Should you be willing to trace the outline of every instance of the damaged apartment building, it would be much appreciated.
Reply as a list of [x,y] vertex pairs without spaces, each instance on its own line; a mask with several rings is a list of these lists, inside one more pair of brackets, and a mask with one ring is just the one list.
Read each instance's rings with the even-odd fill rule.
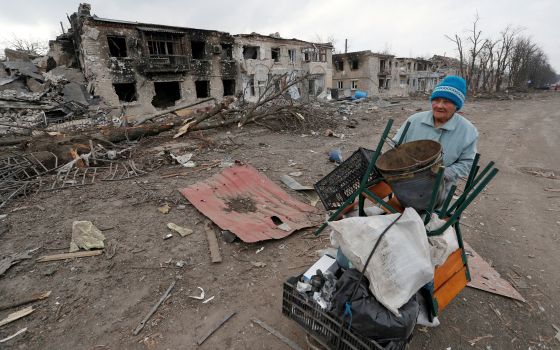
[[88,93],[100,98],[117,113],[130,115],[151,113],[172,106],[202,102],[209,98],[220,101],[223,97],[243,94],[248,100],[258,98],[263,86],[271,76],[287,73],[293,76],[309,73],[311,78],[307,87],[301,86],[292,93],[306,96],[310,94],[315,96],[331,87],[332,71],[332,46],[328,44],[315,44],[293,39],[283,39],[278,36],[266,36],[255,34],[234,36],[224,32],[125,21],[102,18],[91,14],[91,5],[80,4],[78,11],[70,16],[71,29],[50,43],[50,66],[62,65],[77,66],[82,70],[88,83]]
[[[285,39],[276,34],[266,36],[253,33],[235,35],[236,46],[234,50],[234,56],[240,67],[240,80],[244,97],[249,101],[257,100],[259,96],[263,94],[269,83],[275,84],[274,89],[278,90],[281,84],[286,84],[292,79],[303,76],[307,77],[302,85],[292,87],[289,91],[292,98],[324,96],[329,93],[332,86],[332,44],[312,43],[296,39]],[[274,79],[279,76],[283,79]]]
[[429,60],[414,58],[397,58],[392,55],[372,52],[370,50],[333,55],[333,84],[339,96],[352,96],[356,90],[367,92],[369,96],[380,96],[384,97],[399,96],[406,96],[412,93],[431,91],[440,80],[444,77]]

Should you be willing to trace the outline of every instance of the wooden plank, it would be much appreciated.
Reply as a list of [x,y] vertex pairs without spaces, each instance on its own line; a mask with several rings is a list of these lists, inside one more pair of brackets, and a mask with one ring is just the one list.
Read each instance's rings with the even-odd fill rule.
[[5,318],[2,320],[0,320],[0,327],[17,320],[30,314],[35,311],[34,310],[33,308],[34,307],[30,306],[26,308],[10,314]]
[[36,293],[31,295],[31,296],[23,298],[15,302],[10,303],[6,303],[2,305],[0,305],[0,311],[1,311],[12,308],[30,303],[36,301],[42,300],[50,296],[51,292],[52,291],[46,291],[48,292]]
[[212,263],[218,263],[222,262],[222,258],[220,252],[218,242],[214,231],[211,223],[207,223],[206,225],[205,232],[206,230],[207,239],[211,256]]
[[65,253],[61,254],[49,255],[40,257],[35,261],[38,262],[47,262],[51,261],[64,260],[74,258],[88,257],[100,255],[103,253],[103,250],[93,250],[91,251],[82,251],[71,253]]
[[466,287],[468,281],[467,281],[465,268],[464,267],[454,275],[442,286],[437,290],[435,291],[433,295],[437,302],[438,306],[438,312],[441,312],[449,303],[452,300],[458,295],[460,291]]
[[461,270],[464,265],[462,258],[462,249],[458,249],[449,256],[443,265],[436,267],[434,274],[434,291],[441,287],[444,283],[457,273],[457,271]]

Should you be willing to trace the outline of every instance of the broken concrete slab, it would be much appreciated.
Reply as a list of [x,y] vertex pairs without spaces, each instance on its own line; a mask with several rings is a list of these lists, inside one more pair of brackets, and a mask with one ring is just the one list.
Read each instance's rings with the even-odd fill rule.
[[7,61],[23,61],[30,62],[31,60],[28,53],[24,51],[10,49],[5,47],[4,52]]
[[31,92],[38,93],[43,93],[45,89],[44,84],[42,84],[38,81],[37,80],[32,78],[28,78],[26,84],[28,88]]
[[81,83],[81,84],[85,83],[85,79],[83,74],[81,70],[74,68],[69,68],[63,65],[64,66],[59,66],[51,70],[47,73],[45,73],[45,78],[50,81],[52,81],[56,83],[62,80],[65,80],[69,82]]
[[92,221],[74,221],[72,229],[72,240],[71,240],[69,252],[77,252],[82,248],[86,250],[95,249],[103,249],[105,237],[99,229],[93,225]]
[[9,70],[12,75],[22,75],[26,76],[42,81],[44,80],[43,76],[39,73],[37,68],[32,62],[16,61],[7,61],[3,63],[4,68]]
[[64,102],[76,102],[80,103],[84,105],[88,105],[87,93],[84,86],[75,82],[70,82],[64,86],[63,91],[63,96]]

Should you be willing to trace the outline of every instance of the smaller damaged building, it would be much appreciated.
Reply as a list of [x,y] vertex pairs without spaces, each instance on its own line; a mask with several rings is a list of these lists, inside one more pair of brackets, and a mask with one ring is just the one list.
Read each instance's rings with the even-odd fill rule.
[[[313,43],[295,39],[282,39],[278,33],[267,36],[253,33],[235,35],[234,58],[239,65],[239,73],[238,78],[244,98],[249,101],[254,101],[264,94],[268,84],[286,84],[292,79],[305,76],[304,85],[294,86],[290,89],[291,98],[325,96],[332,87],[332,44]],[[279,81],[276,77],[283,77]],[[275,85],[274,90],[280,87]]]
[[107,19],[91,15],[91,8],[89,4],[80,4],[79,10],[70,16],[71,30],[51,44],[51,52],[57,53],[50,63],[59,64],[58,60],[72,63],[72,59],[68,53],[70,40],[80,66],[89,84],[88,89],[90,94],[101,97],[107,105],[121,109],[123,113],[150,113],[160,108],[166,108],[179,103],[192,103],[211,97],[218,99],[235,94],[236,88],[237,67],[233,58],[234,37],[224,32]]
[[441,79],[451,72],[440,70],[438,65],[430,60],[419,58],[396,57],[392,55],[374,53],[370,50],[333,55],[333,83],[340,96],[352,96],[356,90],[366,91],[370,96],[406,96],[413,93],[422,92],[426,93],[431,91]]
[[387,94],[393,86],[392,77],[393,60],[394,56],[385,54],[375,53],[369,50],[333,55],[333,64],[334,68],[333,79],[333,83],[339,92],[339,96],[352,96],[356,90],[366,91],[370,96],[375,96]]

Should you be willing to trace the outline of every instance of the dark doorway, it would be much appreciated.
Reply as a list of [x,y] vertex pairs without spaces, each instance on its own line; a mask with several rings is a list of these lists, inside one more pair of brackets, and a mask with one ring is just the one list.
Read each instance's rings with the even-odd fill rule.
[[126,39],[125,37],[109,36],[107,37],[110,55],[112,57],[127,57],[127,50]]
[[137,100],[137,96],[135,83],[117,83],[113,84],[114,89],[119,98],[119,101],[126,102],[132,102]]
[[157,108],[166,108],[174,105],[176,101],[180,99],[181,95],[180,82],[176,81],[171,82],[154,82],[155,94],[152,100],[152,105]]
[[231,44],[221,44],[222,50],[222,59],[226,60],[230,60],[233,59],[233,45]]
[[233,96],[235,93],[235,80],[225,79],[223,81],[223,96]]
[[195,59],[204,59],[205,57],[205,42],[201,41],[191,41],[192,58]]
[[210,96],[210,86],[209,81],[195,81],[196,93],[196,97],[199,98],[206,98]]

